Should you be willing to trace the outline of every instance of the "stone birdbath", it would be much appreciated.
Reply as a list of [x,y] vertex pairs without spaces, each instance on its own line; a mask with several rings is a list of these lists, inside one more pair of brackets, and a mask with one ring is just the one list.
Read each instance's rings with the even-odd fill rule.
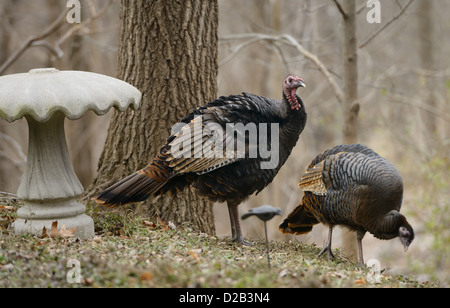
[[98,115],[104,115],[112,106],[121,111],[129,108],[138,109],[141,98],[141,92],[126,82],[108,76],[82,71],[60,71],[54,68],[31,69],[28,73],[14,74],[0,77],[0,117],[11,123],[25,116],[29,129],[29,143],[26,169],[16,194],[24,201],[24,206],[17,211],[18,218],[13,224],[15,234],[30,233],[40,235],[44,227],[49,230],[55,220],[59,230],[63,225],[68,229],[76,228],[74,234],[81,238],[92,238],[94,234],[94,224],[92,218],[85,214],[86,207],[76,200],[84,191],[73,169],[66,142],[64,127],[65,118],[73,120],[81,118],[90,109]]

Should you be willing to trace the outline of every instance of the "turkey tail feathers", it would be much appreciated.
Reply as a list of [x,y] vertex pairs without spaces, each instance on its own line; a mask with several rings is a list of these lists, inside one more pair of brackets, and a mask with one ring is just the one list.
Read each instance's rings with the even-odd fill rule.
[[297,235],[309,233],[312,229],[314,225],[320,223],[304,206],[303,202],[299,206],[292,211],[279,227],[279,230],[284,233],[289,233]]
[[300,235],[310,233],[308,232],[312,231],[313,226],[288,226],[291,225],[287,222],[285,221],[279,226],[279,230],[285,234],[289,234]]
[[123,205],[121,204],[141,202],[147,199],[158,191],[167,182],[159,182],[139,172],[136,172],[111,186],[101,193],[96,199],[97,204],[108,206]]

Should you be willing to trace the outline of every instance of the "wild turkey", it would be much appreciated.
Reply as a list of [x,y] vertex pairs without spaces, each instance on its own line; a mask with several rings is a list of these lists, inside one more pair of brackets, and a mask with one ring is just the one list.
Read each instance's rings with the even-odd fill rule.
[[334,257],[331,250],[332,229],[336,225],[343,225],[356,231],[360,265],[364,264],[362,248],[362,239],[367,231],[371,233],[377,238],[386,240],[399,237],[406,250],[415,237],[411,226],[403,215],[399,213],[402,204],[403,188],[402,177],[393,165],[366,146],[358,144],[340,145],[319,154],[309,165],[306,172],[301,179],[299,185],[304,191],[304,196],[300,205],[292,211],[279,227],[283,233],[304,234],[310,232],[315,224],[322,223],[329,226],[328,240],[324,248],[319,255],[326,253],[329,258]]
[[[184,118],[180,129],[169,137],[155,158],[147,166],[125,178],[103,191],[97,198],[98,204],[115,205],[142,201],[152,196],[156,196],[167,192],[175,193],[190,185],[196,188],[200,194],[207,197],[212,201],[227,202],[229,213],[233,240],[246,244],[243,238],[238,215],[238,205],[254,193],[260,192],[271,182],[287,159],[296,143],[306,123],[307,116],[303,102],[296,94],[297,87],[306,87],[303,79],[296,76],[289,76],[283,81],[281,101],[274,100],[246,93],[239,95],[223,96],[195,110]],[[243,128],[228,132],[231,123]],[[258,138],[252,134],[251,129],[256,130]]]

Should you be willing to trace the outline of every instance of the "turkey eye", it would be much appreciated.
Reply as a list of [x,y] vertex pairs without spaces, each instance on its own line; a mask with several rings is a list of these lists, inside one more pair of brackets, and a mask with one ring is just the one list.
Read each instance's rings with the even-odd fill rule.
[[291,79],[293,78],[289,78],[288,81],[289,84],[291,84],[293,80]]

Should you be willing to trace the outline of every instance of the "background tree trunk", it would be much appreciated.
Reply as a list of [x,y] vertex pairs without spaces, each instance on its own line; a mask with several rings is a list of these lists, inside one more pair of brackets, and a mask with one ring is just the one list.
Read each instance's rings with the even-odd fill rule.
[[[174,0],[144,1],[136,0],[122,0],[120,16],[121,24],[118,77],[136,86],[143,94],[142,105],[138,111],[130,111],[113,114],[105,146],[99,162],[98,175],[88,193],[92,196],[121,178],[143,167],[152,160],[171,132],[172,126],[193,109],[215,98],[217,94],[218,21],[218,1]],[[165,196],[149,200],[137,206],[136,211],[141,215],[153,217],[158,213],[163,221],[173,221],[176,225],[188,221],[190,226],[210,234],[215,234],[212,206],[208,201],[199,197],[190,187],[175,197]]]
[[[419,46],[420,67],[425,70],[434,71],[436,68],[434,52],[436,47],[434,36],[433,6],[433,2],[428,0],[422,0],[418,2],[418,21],[419,25],[418,34],[421,43]],[[440,140],[438,133],[435,116],[428,113],[418,113],[422,120],[421,139],[420,145],[423,151],[432,157],[436,154],[436,150],[440,147]],[[435,85],[435,80],[426,76],[420,76],[419,81],[419,86],[421,98],[422,102],[435,110],[437,104],[434,94],[436,88]]]
[[[344,118],[343,127],[343,144],[352,144],[358,142],[358,115],[360,107],[358,101],[358,68],[357,49],[356,26],[355,22],[356,18],[356,13],[355,0],[346,0],[341,2],[343,9],[346,14],[343,17],[343,93],[344,91],[343,114]],[[345,255],[356,257],[357,253],[355,233],[343,228],[342,241],[342,249]]]

